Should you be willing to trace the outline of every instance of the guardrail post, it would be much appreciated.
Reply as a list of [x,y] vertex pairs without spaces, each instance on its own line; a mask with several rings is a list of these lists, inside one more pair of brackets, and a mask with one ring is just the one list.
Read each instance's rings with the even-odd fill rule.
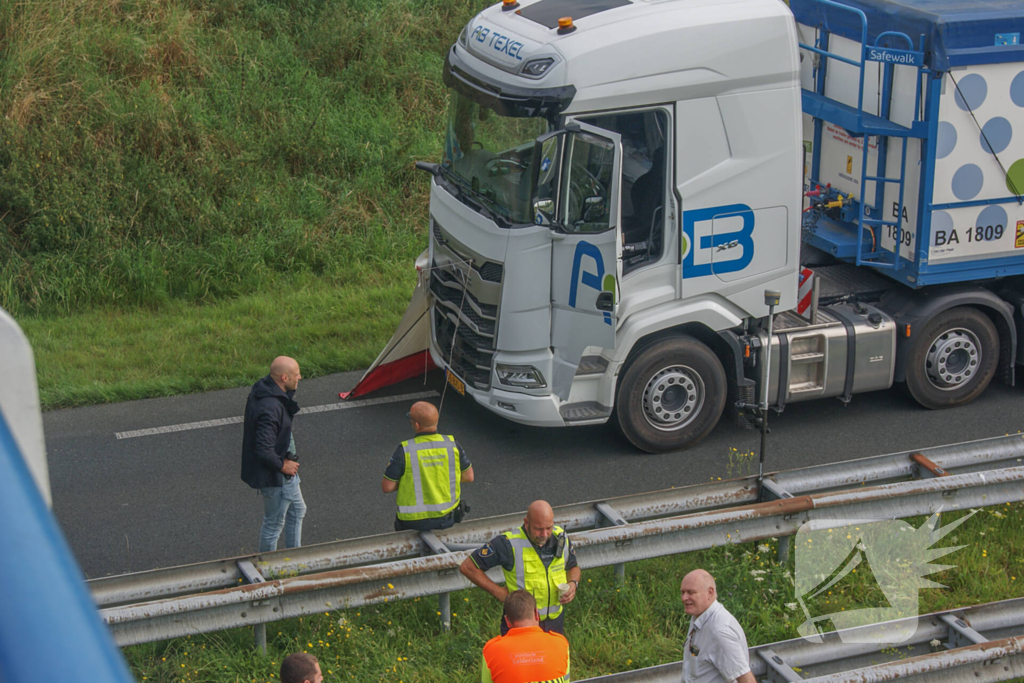
[[[422,542],[421,555],[427,556],[434,554],[446,554],[452,551],[430,531],[423,531],[418,534]],[[440,617],[441,630],[447,633],[450,629],[451,621],[450,593],[443,593],[438,595],[438,610]]]
[[438,596],[438,610],[440,613],[441,626],[443,631],[450,631],[451,618],[450,593],[443,593]]
[[779,538],[778,556],[777,554],[778,564],[786,564],[789,556],[791,536],[784,536]]
[[[628,525],[628,521],[624,519],[619,512],[606,503],[603,502],[595,504],[595,509],[600,513],[601,518],[597,528]],[[625,563],[614,564],[615,575],[617,583],[624,583],[625,577]]]
[[[236,565],[248,583],[253,584],[266,581],[251,562],[247,560],[238,560]],[[254,638],[254,644],[264,655],[267,653],[266,638],[266,625],[262,623],[253,626]]]
[[953,614],[941,614],[940,619],[948,626],[948,638],[947,645],[949,649],[955,649],[989,642],[988,638],[974,629],[961,618]]
[[[915,478],[922,479],[951,476],[949,472],[932,461],[921,453],[914,453],[909,456],[914,464],[913,469]],[[933,530],[941,528],[942,524],[941,517],[941,512],[936,512]]]
[[805,680],[801,676],[786,663],[783,658],[778,655],[772,650],[767,648],[762,650],[758,654],[767,666],[768,671],[767,680],[770,683],[791,683]]
[[[787,491],[781,486],[773,480],[769,479],[762,480],[762,489],[765,501],[793,498],[792,494]],[[788,560],[791,540],[790,536],[781,536],[779,539],[779,544],[777,557],[779,564],[785,564]]]

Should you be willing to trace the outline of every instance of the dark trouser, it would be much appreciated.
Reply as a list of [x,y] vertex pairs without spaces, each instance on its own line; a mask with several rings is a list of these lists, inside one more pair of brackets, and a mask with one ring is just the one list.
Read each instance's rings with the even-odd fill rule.
[[395,531],[412,530],[422,531],[447,529],[451,527],[455,524],[454,511],[442,517],[419,520],[405,520],[395,519],[394,527]]
[[[556,619],[544,620],[540,622],[540,626],[544,632],[554,632],[565,636],[564,629],[564,620],[565,610],[563,606],[563,610]],[[507,634],[509,630],[507,623],[502,616],[500,627],[500,632],[503,636]]]

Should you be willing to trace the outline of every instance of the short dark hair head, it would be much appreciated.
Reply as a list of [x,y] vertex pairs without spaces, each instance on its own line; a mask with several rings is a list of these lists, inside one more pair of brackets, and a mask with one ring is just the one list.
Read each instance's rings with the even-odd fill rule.
[[318,659],[314,656],[303,652],[299,652],[288,655],[282,662],[280,673],[280,677],[281,683],[304,683],[304,681],[314,681],[316,677],[316,667],[318,663]]
[[533,618],[537,605],[535,598],[527,590],[521,589],[510,593],[506,598],[504,602],[504,615],[511,623],[519,622]]

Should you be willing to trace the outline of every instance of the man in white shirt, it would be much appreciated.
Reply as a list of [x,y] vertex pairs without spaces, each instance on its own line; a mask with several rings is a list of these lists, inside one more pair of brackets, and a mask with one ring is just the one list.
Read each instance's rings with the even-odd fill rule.
[[681,583],[681,596],[685,613],[691,617],[689,629],[684,647],[682,683],[757,683],[750,669],[747,642],[742,629],[737,621],[717,599],[717,591],[714,578],[705,570],[697,569],[686,575]]

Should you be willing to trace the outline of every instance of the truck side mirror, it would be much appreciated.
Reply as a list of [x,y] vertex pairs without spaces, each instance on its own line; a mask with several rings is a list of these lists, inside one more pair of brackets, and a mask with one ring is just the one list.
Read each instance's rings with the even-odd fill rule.
[[532,168],[533,173],[532,186],[532,204],[535,224],[556,227],[560,226],[557,218],[558,204],[557,200],[559,191],[562,147],[565,131],[556,131],[537,138],[534,148]]
[[555,207],[554,201],[551,199],[536,199],[534,203],[534,211],[545,214],[549,219],[553,219]]

